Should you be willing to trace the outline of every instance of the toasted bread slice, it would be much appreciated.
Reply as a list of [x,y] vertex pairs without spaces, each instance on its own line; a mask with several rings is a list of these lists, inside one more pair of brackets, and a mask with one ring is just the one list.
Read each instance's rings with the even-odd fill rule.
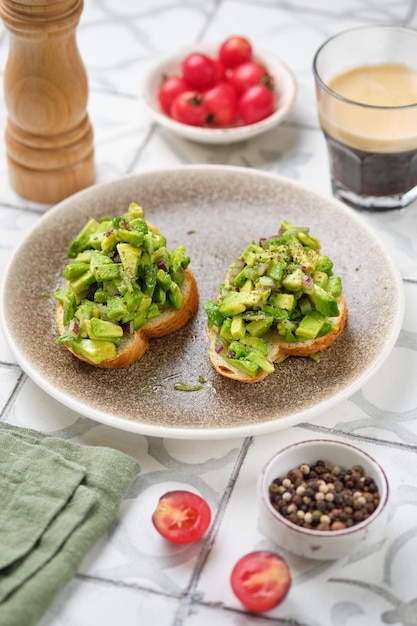
[[[285,342],[278,332],[269,333],[264,339],[266,340],[268,352],[267,357],[271,363],[280,363],[290,356],[300,356],[305,357],[323,351],[333,343],[344,329],[347,318],[347,307],[342,294],[337,300],[340,313],[338,317],[329,318],[330,321],[334,323],[335,328],[324,336],[302,341],[298,341],[294,343]],[[240,382],[251,383],[255,383],[260,381],[265,378],[268,374],[262,370],[255,376],[251,376],[237,369],[225,361],[215,350],[216,338],[218,331],[218,327],[212,326],[207,329],[209,341],[209,351],[210,359],[217,372],[224,376]]]
[[[182,328],[194,315],[198,306],[198,292],[196,279],[188,267],[185,271],[185,278],[181,288],[184,297],[183,304],[180,310],[172,308],[165,310],[157,317],[150,320],[138,330],[131,334],[125,334],[115,357],[96,364],[74,351],[68,342],[63,343],[71,353],[80,360],[100,368],[119,368],[127,366],[140,359],[146,351],[149,345],[149,339],[168,335]],[[63,308],[59,303],[56,309],[56,322],[60,334],[64,333]]]

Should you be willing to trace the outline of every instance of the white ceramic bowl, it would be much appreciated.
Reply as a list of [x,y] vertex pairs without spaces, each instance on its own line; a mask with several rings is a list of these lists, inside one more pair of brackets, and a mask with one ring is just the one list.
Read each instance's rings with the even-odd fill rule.
[[[261,473],[258,484],[259,508],[259,518],[261,530],[276,544],[300,556],[313,559],[336,559],[360,550],[365,542],[372,543],[380,539],[383,534],[387,522],[389,488],[387,479],[383,470],[377,462],[365,452],[350,444],[329,440],[312,440],[293,444],[281,450],[267,462]],[[329,466],[338,465],[345,469],[349,469],[356,465],[362,466],[366,475],[374,479],[380,494],[380,502],[375,511],[365,520],[351,527],[342,530],[322,531],[301,527],[289,521],[272,506],[269,496],[269,486],[277,477],[285,477],[288,471],[305,463],[311,465],[321,458]]]
[[152,66],[146,75],[143,84],[142,95],[149,111],[154,120],[171,131],[185,138],[198,142],[212,144],[224,144],[247,140],[269,130],[282,122],[294,103],[297,89],[296,82],[293,74],[282,61],[270,53],[254,51],[255,60],[264,64],[274,79],[279,96],[277,108],[272,115],[254,124],[228,128],[207,128],[188,125],[175,121],[163,112],[158,101],[158,92],[163,75],[179,74],[182,60],[186,55],[196,51],[214,56],[220,44],[207,43],[193,45],[161,58]]

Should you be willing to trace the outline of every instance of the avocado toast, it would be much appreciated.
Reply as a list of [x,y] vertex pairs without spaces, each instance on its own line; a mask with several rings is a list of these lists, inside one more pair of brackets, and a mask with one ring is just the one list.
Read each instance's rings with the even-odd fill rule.
[[347,308],[342,292],[342,278],[333,275],[333,264],[328,256],[321,254],[319,240],[310,234],[308,227],[298,227],[284,220],[277,235],[262,239],[257,243],[251,241],[240,257],[232,263],[216,300],[210,300],[203,305],[208,317],[209,354],[214,367],[222,375],[245,383],[256,383],[275,371],[274,364],[282,361],[289,356],[314,356],[331,345],[343,330],[347,317]]
[[198,291],[194,276],[188,267],[190,260],[183,245],[168,253],[165,238],[156,227],[145,220],[142,207],[132,202],[125,214],[112,218],[104,217],[99,221],[92,219],[88,221],[69,246],[68,257],[74,259],[64,269],[65,286],[53,293],[58,303],[56,310],[56,321],[60,335],[56,343],[62,343],[78,358],[90,364],[103,368],[117,368],[127,366],[142,357],[148,347],[150,338],[163,336],[174,332],[186,324],[195,313],[198,305]]

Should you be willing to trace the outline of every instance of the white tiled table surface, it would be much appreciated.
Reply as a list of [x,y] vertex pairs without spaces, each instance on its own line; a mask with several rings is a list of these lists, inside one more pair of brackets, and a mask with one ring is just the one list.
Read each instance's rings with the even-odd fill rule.
[[[140,460],[142,470],[123,502],[116,522],[86,557],[77,575],[57,598],[39,624],[45,626],[182,625],[186,626],[286,624],[290,626],[368,626],[376,624],[417,624],[417,383],[417,204],[405,210],[364,216],[393,253],[404,281],[406,305],[403,327],[394,349],[381,369],[352,397],[311,421],[270,435],[223,441],[181,441],[133,435],[95,422],[64,407],[41,391],[20,369],[0,332],[0,420],[33,428],[85,444],[114,446]],[[184,3],[173,0],[87,0],[78,29],[78,46],[87,69],[90,89],[89,111],[94,131],[98,184],[132,173],[191,163],[233,164],[274,172],[321,193],[330,195],[326,150],[316,117],[311,63],[314,52],[326,37],[351,26],[385,22],[417,27],[416,0],[312,0],[308,2],[297,0],[188,0]],[[391,487],[391,507],[387,538],[352,557],[323,562],[305,561],[285,553],[293,575],[293,586],[285,601],[276,609],[259,617],[246,613],[231,592],[227,578],[237,558],[256,548],[275,548],[258,530],[255,496],[257,475],[265,461],[280,447],[300,439],[323,437],[352,442],[372,454],[385,468]],[[153,58],[190,43],[221,40],[231,34],[246,34],[256,47],[267,49],[281,57],[296,74],[299,89],[295,107],[282,126],[247,143],[218,147],[203,146],[179,139],[151,123],[138,99],[142,75]],[[150,519],[156,499],[168,489],[189,487],[198,491],[209,501],[215,518],[212,531],[205,540],[184,548],[169,546],[154,531]],[[8,184],[4,142],[0,138],[0,266],[2,275],[9,255],[48,207],[24,200],[15,194]],[[0,75],[2,79],[8,51],[6,30],[0,24]],[[0,100],[0,127],[5,128],[7,114],[2,96]]]

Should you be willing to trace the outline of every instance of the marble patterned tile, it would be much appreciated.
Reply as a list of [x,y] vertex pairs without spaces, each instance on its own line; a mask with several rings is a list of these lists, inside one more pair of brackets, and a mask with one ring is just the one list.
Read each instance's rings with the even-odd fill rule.
[[96,624],[102,626],[114,626],[121,623],[125,626],[136,626],[140,624],[157,624],[161,626],[172,626],[172,616],[178,609],[178,600],[167,596],[143,591],[139,594],[135,586],[115,587],[96,579],[86,579],[77,577],[69,583],[65,589],[61,592],[40,621],[37,626],[91,626]]

